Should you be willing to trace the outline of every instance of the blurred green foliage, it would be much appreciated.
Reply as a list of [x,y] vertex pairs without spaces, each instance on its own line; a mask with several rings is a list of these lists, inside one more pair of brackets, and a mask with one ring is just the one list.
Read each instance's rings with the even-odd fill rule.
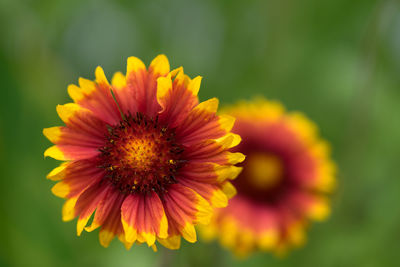
[[[0,266],[168,266],[246,266],[395,266],[397,261],[400,235],[400,187],[398,154],[400,150],[400,3],[396,1],[348,0],[219,1],[205,0],[106,1],[0,0],[0,75],[1,83],[0,112],[0,226],[2,230],[0,246]],[[107,250],[99,245],[96,233],[86,234],[79,238],[75,236],[75,222],[63,223],[61,219],[62,200],[52,195],[50,189],[54,183],[45,179],[45,175],[57,165],[56,161],[43,158],[42,153],[50,144],[42,135],[42,128],[62,124],[55,113],[55,106],[69,101],[66,89],[68,84],[77,82],[78,77],[93,78],[95,66],[102,65],[109,78],[113,72],[125,69],[126,58],[132,54],[148,62],[159,53],[166,53],[173,67],[183,65],[188,74],[204,76],[200,97],[204,100],[214,96],[218,96],[223,104],[258,95],[280,100],[291,110],[301,110],[319,124],[323,136],[331,141],[335,158],[340,168],[338,189],[333,198],[333,212],[329,221],[311,226],[307,245],[280,259],[268,254],[257,253],[244,261],[239,261],[216,243],[184,244],[181,250],[170,252],[162,249],[157,255],[144,246],[136,246],[128,252],[115,240]]]

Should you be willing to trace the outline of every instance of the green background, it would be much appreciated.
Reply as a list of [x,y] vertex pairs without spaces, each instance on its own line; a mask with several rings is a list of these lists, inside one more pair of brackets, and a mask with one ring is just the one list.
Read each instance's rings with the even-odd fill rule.
[[[399,162],[400,142],[400,4],[396,1],[349,0],[205,1],[183,0],[157,1],[53,1],[28,1],[0,0],[0,182],[0,266],[248,266],[396,266],[400,246],[400,166]],[[69,102],[66,85],[77,82],[79,76],[93,79],[95,66],[102,65],[109,79],[114,71],[125,70],[127,56],[135,55],[147,63],[159,53],[166,53],[173,67],[184,66],[187,74],[204,76],[200,96],[202,100],[217,96],[223,104],[258,95],[282,101],[289,110],[302,110],[320,126],[322,136],[332,143],[333,155],[339,166],[339,188],[333,196],[333,214],[327,222],[311,225],[306,246],[294,251],[282,260],[269,254],[257,253],[241,262],[215,243],[183,244],[182,249],[170,252],[162,249],[158,254],[143,246],[135,246],[128,252],[115,240],[107,250],[101,247],[96,233],[84,233],[82,237],[75,237],[76,222],[62,223],[61,218],[62,200],[52,195],[50,189],[54,183],[46,179],[45,175],[58,164],[55,160],[43,158],[43,151],[51,144],[42,136],[42,128],[61,124],[55,112],[56,105]]]

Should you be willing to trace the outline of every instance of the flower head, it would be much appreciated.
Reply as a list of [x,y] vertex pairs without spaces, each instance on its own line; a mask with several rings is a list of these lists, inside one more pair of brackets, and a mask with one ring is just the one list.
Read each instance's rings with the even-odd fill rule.
[[255,250],[272,250],[278,253],[284,253],[289,247],[303,244],[305,240],[305,228],[309,220],[324,220],[328,215],[330,210],[327,195],[333,189],[335,182],[335,164],[331,161],[328,144],[319,138],[316,125],[299,112],[287,113],[280,103],[259,99],[252,102],[242,102],[237,105],[227,109],[225,113],[236,117],[236,122],[232,131],[242,136],[241,144],[232,150],[243,152],[246,156],[246,160],[242,163],[243,171],[233,183],[237,190],[237,195],[230,200],[228,207],[217,210],[209,227],[203,229],[204,236],[209,239],[218,236],[223,245],[233,250],[236,254],[244,256]]
[[[65,222],[79,216],[76,229],[79,236],[83,230],[90,231],[100,227],[99,240],[105,248],[116,235],[129,249],[133,243],[146,243],[155,249],[155,240],[171,249],[179,249],[181,237],[190,242],[196,242],[195,224],[209,222],[213,207],[223,207],[227,205],[227,194],[233,190],[229,180],[237,176],[242,168],[233,166],[245,159],[241,153],[227,151],[240,142],[240,137],[230,132],[235,119],[228,115],[216,116],[218,100],[214,98],[199,104],[197,95],[202,77],[191,79],[183,72],[183,67],[170,71],[169,61],[163,54],[155,58],[147,69],[141,60],[134,57],[128,58],[126,75],[119,72],[114,75],[110,85],[100,67],[95,70],[95,81],[79,78],[79,86],[69,85],[68,92],[74,102],[58,106],[57,111],[65,126],[44,129],[44,134],[54,145],[45,151],[45,155],[65,162],[48,174],[48,178],[59,182],[51,189],[55,195],[67,199],[62,210],[62,216]],[[91,224],[87,225],[92,216]]]

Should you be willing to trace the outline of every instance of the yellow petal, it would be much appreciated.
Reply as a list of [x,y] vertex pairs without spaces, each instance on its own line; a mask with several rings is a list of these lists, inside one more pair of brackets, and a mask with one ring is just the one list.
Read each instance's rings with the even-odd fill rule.
[[[207,242],[210,242],[216,238],[217,238],[219,230],[217,224],[216,226],[215,222],[212,222],[208,225],[200,225],[196,228],[198,229],[202,239],[203,240]],[[215,216],[214,217],[215,219]]]
[[322,198],[317,200],[316,201],[316,202],[312,204],[309,210],[308,211],[308,216],[312,219],[318,221],[322,221],[326,219],[330,214],[330,208],[329,204],[327,200]]
[[155,242],[156,238],[154,233],[151,233],[141,232],[142,237],[144,238],[149,247],[151,247]]
[[166,56],[162,54],[160,55],[159,55],[155,58],[153,60],[150,65],[151,68],[153,69],[154,73],[161,75],[165,75],[169,73],[170,69],[170,65],[168,60]]
[[77,235],[80,236],[83,230],[87,224],[87,223],[89,220],[92,214],[90,214],[84,217],[80,216],[77,223]]
[[112,81],[112,85],[116,87],[118,89],[124,88],[126,85],[126,79],[124,75],[120,72],[116,72],[113,76]]
[[288,242],[291,242],[289,243],[296,246],[300,246],[303,245],[306,241],[306,236],[304,231],[304,227],[303,223],[299,222],[295,222],[297,223],[292,223],[288,228],[287,230]]
[[183,74],[184,72],[183,67],[178,67],[180,68],[177,68],[173,70],[170,72],[172,79],[177,79],[177,76]]
[[106,248],[108,247],[110,243],[113,239],[115,235],[114,233],[104,229],[102,229],[99,234],[99,241],[102,246]]
[[225,194],[226,194],[229,199],[236,195],[237,191],[235,187],[231,184],[233,183],[228,182],[224,182],[222,186],[222,189]]
[[43,129],[43,133],[46,137],[48,139],[53,143],[55,143],[59,141],[60,140],[61,132],[62,127],[49,127],[51,128],[47,128]]
[[213,210],[208,201],[205,200],[205,199],[195,192],[197,198],[196,209],[197,209],[196,216],[196,223],[207,224],[211,221],[210,220],[212,213]]
[[274,248],[279,240],[279,235],[277,231],[275,230],[269,229],[271,230],[267,230],[261,233],[259,237],[258,242],[259,247],[263,250],[269,250]]
[[221,190],[218,189],[213,191],[213,194],[211,198],[211,202],[214,208],[215,207],[222,208],[222,207],[226,207],[228,203],[228,199],[225,193]]
[[135,229],[131,226],[123,219],[121,219],[125,233],[125,238],[127,242],[132,243],[138,238],[138,234],[136,229]]
[[95,71],[96,83],[99,84],[104,84],[108,86],[109,86],[109,83],[104,73],[104,70],[99,66],[98,66]]
[[131,72],[135,72],[141,70],[145,70],[146,68],[143,62],[139,59],[135,57],[129,57],[127,60],[127,70],[126,77],[128,77]]
[[63,181],[61,181],[54,185],[51,190],[53,194],[59,197],[64,198],[69,194],[70,190],[70,186],[66,183]]
[[55,181],[60,180],[64,178],[65,176],[65,170],[70,163],[66,162],[64,162],[58,167],[57,167],[50,172],[47,176],[46,178]]
[[187,87],[189,84],[191,80],[188,76],[184,74],[183,66],[173,70],[170,74],[173,81],[176,82],[177,86],[183,86]]
[[77,86],[73,84],[72,84],[68,86],[68,93],[71,99],[72,99],[76,102],[80,101],[84,96],[83,91]]
[[193,110],[194,111],[196,110],[205,111],[209,113],[216,113],[218,108],[219,100],[216,98],[212,98],[210,99],[205,101],[198,104]]
[[235,118],[231,116],[227,115],[220,115],[219,118],[219,123],[222,129],[226,131],[226,132],[230,132],[233,127],[235,122]]
[[331,192],[336,189],[337,183],[337,182],[335,178],[336,176],[337,168],[336,164],[332,161],[326,159],[326,160],[320,163],[318,167],[318,173],[316,182],[315,187],[319,190],[325,192]]
[[241,141],[241,137],[239,135],[232,133],[227,133],[229,134],[214,140],[218,143],[225,149],[234,147],[238,145]]
[[228,161],[229,163],[234,165],[238,163],[240,163],[244,161],[246,157],[241,153],[238,152],[234,153],[230,153],[229,151],[228,157]]
[[186,223],[186,224],[181,231],[182,237],[189,242],[192,243],[196,242],[197,240],[196,232],[194,226],[190,223]]
[[86,226],[84,229],[86,230],[84,231],[91,232],[101,226],[96,220],[93,220],[90,226]]
[[125,234],[123,233],[118,235],[118,239],[123,243],[126,249],[126,250],[130,250],[131,246],[132,248],[133,242],[127,242],[125,238]]
[[192,94],[196,96],[198,93],[200,88],[202,77],[200,76],[195,77],[193,80],[191,80],[188,85],[188,90],[192,92]]
[[146,242],[146,240],[140,232],[138,232],[137,235],[137,242],[141,244]]
[[248,120],[253,120],[268,121],[273,122],[283,117],[285,109],[280,102],[274,101],[265,100],[264,98],[256,98],[252,101],[241,101],[237,104],[224,109],[225,113],[227,113],[233,116]]
[[62,151],[56,146],[53,146],[49,148],[44,152],[44,156],[47,157],[51,157],[57,160],[67,160],[67,159]]
[[83,93],[87,94],[91,94],[92,92],[96,90],[96,86],[95,82],[92,81],[84,78],[79,78],[78,82],[81,89]]
[[158,237],[161,238],[167,238],[168,236],[168,221],[166,215],[164,214],[161,219],[159,228],[159,232]]
[[241,230],[238,234],[238,246],[235,247],[235,255],[240,258],[244,258],[247,257],[250,252],[251,252],[256,239],[255,233],[252,230],[248,229],[241,229]]
[[161,77],[157,79],[157,98],[159,102],[162,98],[164,98],[168,91],[172,89],[172,82],[170,74],[166,77]]
[[177,236],[173,236],[163,239],[158,239],[158,242],[164,246],[165,247],[170,249],[175,250],[180,248],[181,238],[180,236],[176,235]]
[[236,178],[242,170],[242,167],[231,166],[227,165],[221,165],[215,164],[215,165],[214,169],[218,177],[217,178],[218,181],[221,182],[227,179],[231,179],[231,180]]
[[288,119],[289,118],[288,122],[289,124],[296,133],[301,135],[304,141],[305,141],[309,144],[314,142],[318,133],[318,128],[316,124],[308,119],[303,113],[299,112],[293,112],[289,115]]
[[77,112],[83,109],[78,104],[72,103],[68,103],[66,104],[57,106],[57,112],[62,121],[63,121],[67,124],[70,119],[70,118],[74,116],[76,112]]
[[68,199],[64,204],[62,210],[62,220],[65,221],[69,221],[75,218],[75,205],[77,201],[78,197],[73,197],[75,198]]
[[236,222],[233,218],[225,217],[221,223],[220,235],[220,239],[221,243],[224,247],[231,248],[235,246],[237,237],[239,233],[239,230]]

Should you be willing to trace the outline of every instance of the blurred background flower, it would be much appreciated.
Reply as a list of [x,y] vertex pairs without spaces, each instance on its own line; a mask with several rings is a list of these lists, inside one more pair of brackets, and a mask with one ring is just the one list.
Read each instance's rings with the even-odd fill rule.
[[[400,125],[397,120],[400,110],[400,4],[395,0],[266,1],[262,0],[239,1],[189,0],[154,1],[2,0],[0,4],[0,75],[1,79],[0,118],[0,225],[3,232],[0,247],[0,266],[153,266],[168,261],[175,266],[260,266],[369,266],[392,265],[397,258],[400,214],[396,209],[400,193],[399,167],[397,154],[400,149]],[[148,63],[159,53],[168,54],[174,68],[183,65],[188,76],[203,75],[201,101],[216,96],[225,104],[254,95],[261,95],[282,101],[289,110],[301,110],[320,126],[322,136],[332,143],[333,157],[340,167],[339,188],[333,198],[331,219],[325,223],[312,225],[306,246],[293,252],[283,261],[268,254],[256,253],[244,262],[238,261],[216,243],[184,245],[181,250],[162,257],[143,246],[127,252],[119,242],[113,242],[108,249],[101,248],[96,235],[72,236],[75,225],[62,223],[60,209],[63,201],[48,193],[53,184],[44,177],[57,163],[51,159],[43,160],[42,153],[49,143],[42,135],[42,127],[61,124],[54,114],[55,104],[70,102],[66,92],[67,85],[75,82],[79,76],[92,79],[95,67],[102,64],[107,76],[124,68],[126,57],[136,54]]]
[[225,109],[222,113],[235,117],[236,121],[232,131],[241,136],[242,142],[232,151],[240,151],[246,155],[245,161],[239,165],[244,169],[232,183],[236,187],[237,193],[225,208],[217,209],[210,225],[201,228],[205,239],[213,239],[218,237],[222,245],[230,249],[238,256],[244,258],[254,251],[271,251],[280,256],[286,254],[290,248],[304,245],[306,238],[306,229],[310,220],[324,221],[330,213],[330,207],[327,195],[334,189],[336,182],[336,165],[330,158],[329,144],[319,137],[318,127],[303,114],[299,112],[287,112],[280,102],[257,98],[252,101],[242,101]]

